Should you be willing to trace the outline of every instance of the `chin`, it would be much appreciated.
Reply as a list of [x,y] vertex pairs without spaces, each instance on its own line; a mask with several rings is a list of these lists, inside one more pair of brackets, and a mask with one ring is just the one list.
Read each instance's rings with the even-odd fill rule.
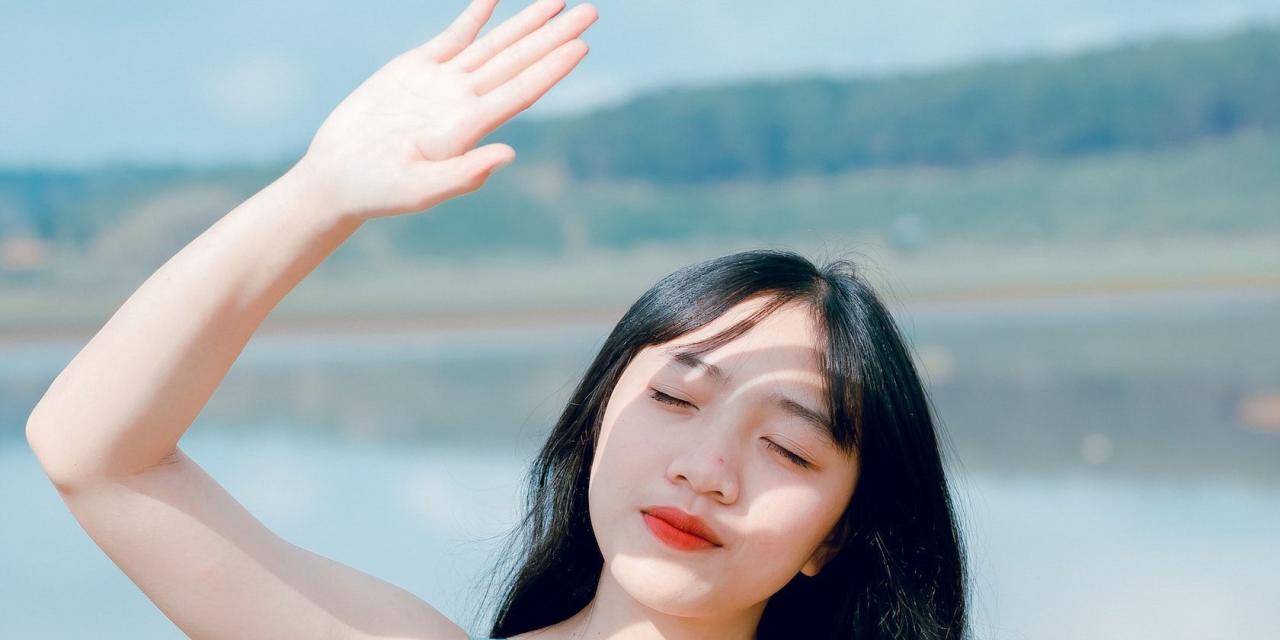
[[699,617],[711,615],[715,610],[724,608],[718,602],[725,593],[719,586],[688,566],[669,559],[619,554],[606,560],[606,569],[614,581],[633,598],[645,606],[668,615],[686,617]]

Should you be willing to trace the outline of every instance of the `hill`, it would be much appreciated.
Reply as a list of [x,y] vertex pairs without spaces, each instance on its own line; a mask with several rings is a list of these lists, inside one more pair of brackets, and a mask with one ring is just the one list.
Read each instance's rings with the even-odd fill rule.
[[[848,80],[818,79],[667,91],[577,118],[516,122],[493,136],[516,145],[521,159],[480,190],[423,215],[401,216],[367,225],[317,270],[288,302],[300,313],[423,312],[616,305],[679,264],[748,246],[783,246],[816,252],[873,254],[908,294],[1127,283],[1274,281],[1280,270],[1280,134],[1278,29],[1253,29],[1210,40],[1161,40],[1061,59],[1006,61],[911,76]],[[94,322],[197,234],[282,172],[284,167],[233,166],[216,169],[114,166],[92,171],[0,170],[0,325]]]
[[811,78],[667,90],[578,117],[542,122],[518,122],[496,137],[564,164],[574,178],[636,178],[668,183],[697,183],[726,179],[768,179],[801,174],[836,174],[854,169],[908,166],[962,166],[1017,157],[1046,158],[1072,157],[1128,149],[1147,150],[1172,147],[1243,130],[1275,128],[1280,122],[1280,83],[1274,80],[1280,65],[1280,28],[1256,28],[1208,39],[1165,38],[1060,58],[1043,57],[996,61],[964,67],[879,78]]

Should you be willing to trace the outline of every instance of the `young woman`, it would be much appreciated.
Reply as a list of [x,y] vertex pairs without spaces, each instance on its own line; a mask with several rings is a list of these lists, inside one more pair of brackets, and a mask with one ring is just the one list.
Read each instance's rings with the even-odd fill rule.
[[[790,252],[756,250],[686,267],[662,280],[636,302],[612,331],[535,462],[521,535],[490,636],[546,640],[577,638],[959,638],[965,635],[965,574],[961,548],[928,402],[909,355],[886,309],[846,262],[820,269]],[[410,638],[466,640],[464,630],[411,593],[281,540],[254,518],[176,445],[259,325],[287,292],[368,219],[420,211],[477,188],[515,153],[502,143],[474,147],[484,136],[536,101],[587,54],[580,36],[597,16],[585,3],[562,14],[562,0],[540,0],[477,40],[497,0],[475,0],[445,32],[382,67],[334,109],[297,165],[209,228],[147,279],[54,381],[27,421],[28,441],[71,512],[104,552],[187,634],[196,638]]]

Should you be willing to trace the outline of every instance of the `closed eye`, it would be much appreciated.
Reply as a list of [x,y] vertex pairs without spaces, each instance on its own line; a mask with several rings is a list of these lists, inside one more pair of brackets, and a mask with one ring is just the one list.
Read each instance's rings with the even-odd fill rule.
[[696,408],[692,403],[679,399],[652,388],[650,390],[649,396],[655,400],[662,403],[677,406]]
[[[772,450],[784,456],[793,463],[802,468],[809,469],[812,465],[806,459],[790,451],[771,441],[766,439],[767,446]],[[656,401],[675,406],[697,408],[691,403],[669,395],[655,389],[650,388],[648,395]]]
[[807,460],[771,441],[765,440],[769,448],[778,452],[800,467],[808,469],[812,466]]

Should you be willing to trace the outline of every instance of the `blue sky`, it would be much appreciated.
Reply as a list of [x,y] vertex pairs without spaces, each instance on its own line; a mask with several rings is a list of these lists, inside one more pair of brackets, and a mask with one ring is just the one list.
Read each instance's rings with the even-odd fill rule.
[[[118,161],[207,163],[281,160],[295,158],[333,105],[390,57],[431,37],[463,7],[464,0],[367,0],[357,3],[283,1],[267,3],[243,0],[194,3],[152,0],[117,2],[78,0],[49,3],[0,1],[0,166],[85,166]],[[586,35],[592,51],[579,68],[523,117],[580,111],[656,87],[813,73],[847,75],[944,66],[978,58],[1037,52],[1058,53],[1164,33],[1211,33],[1258,21],[1280,23],[1280,0],[1081,0],[1053,3],[1007,0],[862,2],[854,0],[630,0],[596,0],[601,19]],[[526,1],[503,0],[491,25],[516,12]]]

